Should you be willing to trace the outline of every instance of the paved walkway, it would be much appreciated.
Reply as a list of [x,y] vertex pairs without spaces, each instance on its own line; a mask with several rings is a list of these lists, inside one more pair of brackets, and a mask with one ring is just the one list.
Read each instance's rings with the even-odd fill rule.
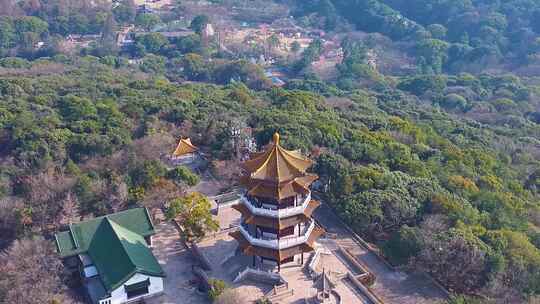
[[165,291],[163,295],[146,300],[146,303],[153,304],[193,303],[208,303],[207,297],[196,291],[195,286],[190,282],[195,278],[192,272],[191,268],[194,262],[190,252],[184,247],[179,238],[178,232],[172,223],[168,221],[163,221],[155,226],[156,234],[153,238],[153,252],[165,272],[167,276],[164,280],[164,287]]
[[209,196],[214,196],[218,194],[221,189],[224,185],[212,176],[208,171],[200,175],[200,182],[196,185],[188,189],[187,192],[191,193],[192,192],[198,192],[204,195]]
[[376,255],[354,241],[351,234],[333,211],[325,203],[314,211],[314,217],[327,231],[338,235],[336,243],[342,246],[350,248],[355,257],[365,264],[376,277],[376,282],[372,288],[375,294],[382,299],[385,303],[414,304],[424,304],[435,303],[446,298],[445,293],[432,282],[424,276],[419,274],[412,274],[395,271],[382,262]]

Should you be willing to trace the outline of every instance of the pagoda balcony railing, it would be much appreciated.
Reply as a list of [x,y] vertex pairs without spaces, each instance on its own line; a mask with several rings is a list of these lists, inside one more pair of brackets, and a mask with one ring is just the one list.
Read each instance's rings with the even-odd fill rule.
[[271,239],[271,238],[256,237],[250,234],[247,228],[243,225],[239,225],[239,230],[246,239],[251,245],[273,249],[279,250],[288,248],[300,245],[307,242],[311,234],[315,227],[315,222],[311,221],[310,225],[305,227],[301,233],[300,236],[294,235]]
[[252,214],[260,216],[276,218],[283,218],[292,216],[304,213],[309,204],[311,200],[311,192],[304,198],[303,203],[295,207],[290,207],[282,209],[273,209],[262,207],[258,207],[253,204],[253,202],[244,195],[241,196],[241,200],[244,205],[249,209]]

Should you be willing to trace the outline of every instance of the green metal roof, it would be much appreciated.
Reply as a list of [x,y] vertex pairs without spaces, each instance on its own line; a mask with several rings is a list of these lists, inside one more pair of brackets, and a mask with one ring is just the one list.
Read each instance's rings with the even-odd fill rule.
[[93,239],[97,228],[104,219],[107,218],[132,231],[144,237],[155,234],[154,227],[150,217],[146,208],[134,208],[81,222],[70,225],[68,231],[62,232],[56,234],[56,242],[59,253],[63,257],[73,256],[88,251],[89,246]]
[[90,245],[88,252],[98,270],[101,279],[107,291],[112,291],[118,287],[130,278],[136,273],[142,273],[155,276],[164,276],[164,272],[148,247],[145,240],[142,236],[131,231],[119,225],[113,221],[105,218],[96,230],[95,237]]
[[83,222],[71,225],[69,231],[58,233],[56,236],[57,244],[60,254],[64,257],[83,253],[87,253],[91,258],[98,271],[101,280],[105,288],[109,292],[119,287],[136,273],[141,273],[154,276],[165,276],[164,272],[151,251],[147,246],[144,236],[154,234],[153,225],[145,208],[136,208]]

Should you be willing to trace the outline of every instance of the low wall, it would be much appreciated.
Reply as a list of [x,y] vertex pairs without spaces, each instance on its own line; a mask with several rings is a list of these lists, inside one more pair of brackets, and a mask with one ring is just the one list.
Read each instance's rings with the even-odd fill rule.
[[228,234],[237,230],[238,230],[238,226],[236,225],[232,226],[227,228],[221,229],[219,231],[208,233],[199,241],[201,242],[207,240],[212,240],[220,238],[224,237],[222,236],[224,235],[228,235]]
[[313,254],[309,263],[308,264],[308,271],[311,276],[316,275],[318,275],[318,273],[316,269],[316,267],[319,261],[320,257],[321,251],[317,249],[314,254]]
[[384,302],[375,295],[369,288],[365,286],[353,275],[349,272],[347,276],[348,278],[356,288],[360,290],[360,292],[364,295],[374,304],[384,304]]
[[190,248],[193,254],[197,259],[200,263],[204,270],[211,271],[213,270],[213,268],[209,260],[208,259],[201,250],[196,243],[192,243],[192,244]]
[[246,279],[249,279],[263,283],[268,284],[275,286],[276,285],[287,284],[283,277],[278,273],[267,272],[250,268],[251,267],[246,267],[246,269],[238,273],[237,277],[233,281],[233,283],[238,283]]
[[202,285],[204,291],[207,291],[211,289],[212,288],[210,282],[210,280],[207,274],[202,268],[195,266],[193,266],[192,269],[193,272],[200,281]]
[[359,271],[360,273],[361,274],[355,277],[360,280],[364,285],[370,286],[375,283],[376,277],[365,264],[358,260],[350,250],[341,246],[338,247],[340,251],[348,261],[354,265]]
[[263,296],[263,299],[266,299],[271,301],[271,303],[274,303],[274,301],[278,301],[291,296],[294,295],[294,289],[289,289],[288,283],[284,283],[286,284],[276,285],[268,292]]
[[[328,207],[329,211],[333,213],[342,225],[351,235],[353,240],[363,247],[376,256],[376,258],[392,271],[398,271],[400,270],[389,263],[386,259],[381,253],[379,248],[369,243],[364,240],[359,236],[345,223],[341,219],[334,211],[331,207]],[[430,280],[448,297],[451,295],[449,291],[430,275],[424,272],[423,274]]]
[[218,206],[218,207],[223,206],[229,205],[239,201],[240,199],[240,191],[233,191],[214,196],[209,197],[209,199],[215,201]]
[[197,260],[203,269],[210,271],[214,270],[210,262],[204,254],[197,245],[196,243],[191,243],[187,242],[185,238],[183,237],[184,233],[184,230],[180,224],[175,220],[173,220],[173,222],[180,234],[180,239],[184,246],[189,249],[192,254]]

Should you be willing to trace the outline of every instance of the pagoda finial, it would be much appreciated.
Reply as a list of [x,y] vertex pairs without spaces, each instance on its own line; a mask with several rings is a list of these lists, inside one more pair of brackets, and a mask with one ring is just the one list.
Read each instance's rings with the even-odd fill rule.
[[279,144],[280,136],[278,132],[275,132],[273,135],[273,141],[275,145]]

